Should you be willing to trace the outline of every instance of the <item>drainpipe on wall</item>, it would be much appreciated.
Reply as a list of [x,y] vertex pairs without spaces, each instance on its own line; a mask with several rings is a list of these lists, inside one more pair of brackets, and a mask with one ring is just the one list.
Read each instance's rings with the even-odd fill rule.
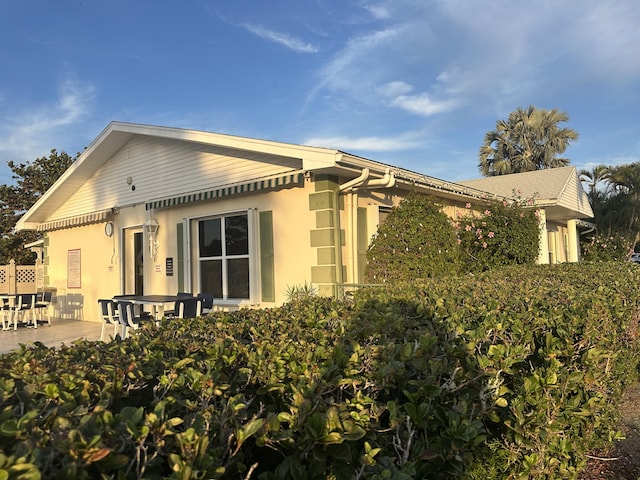
[[334,193],[333,224],[334,222],[334,241],[336,269],[336,273],[334,295],[337,299],[338,295],[338,289],[337,285],[343,283],[342,266],[342,254],[340,228],[339,197],[342,192],[348,189],[352,189],[354,186],[362,184],[369,177],[369,169],[364,168],[358,177],[338,186]]
[[360,185],[368,179],[370,172],[369,168],[364,168],[359,176],[339,186],[338,191],[341,192],[345,191],[348,189],[352,189]]
[[363,188],[376,188],[374,187],[390,188],[395,185],[395,177],[393,173],[387,168],[384,175],[382,178],[368,181],[363,186]]
[[[358,206],[356,189],[390,188],[395,185],[395,175],[387,168],[384,175],[381,179],[368,180],[370,172],[368,168],[364,168],[360,176],[341,185],[336,191],[334,215],[336,254],[337,269],[336,276],[336,283],[339,284],[345,283],[342,272],[342,251],[340,239],[340,230],[339,197],[341,193],[348,193],[345,197],[345,211],[347,215],[346,243],[349,250],[349,267],[355,283],[356,261],[357,255],[355,241],[355,224],[357,217],[357,208]],[[336,287],[336,297],[338,292]]]

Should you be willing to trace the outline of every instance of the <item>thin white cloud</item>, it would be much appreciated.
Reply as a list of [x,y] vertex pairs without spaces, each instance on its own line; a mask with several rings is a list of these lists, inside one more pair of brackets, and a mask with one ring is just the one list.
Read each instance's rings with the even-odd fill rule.
[[608,167],[614,167],[622,165],[627,164],[638,162],[638,158],[634,156],[629,155],[619,156],[613,155],[605,158],[599,159],[596,161],[591,160],[582,162],[574,165],[578,171],[585,170],[590,171],[594,168],[599,165],[605,165]]
[[[365,73],[366,68],[362,67],[361,63],[363,59],[378,59],[375,51],[399,33],[393,29],[384,29],[350,39],[345,46],[334,56],[330,62],[322,67],[319,73],[321,79],[319,84],[314,87],[309,94],[305,103],[306,105],[313,100],[319,92],[326,88],[332,91],[346,91],[354,94],[370,84],[370,80]],[[367,73],[373,73],[376,69],[370,69]]]
[[404,135],[389,137],[378,137],[372,136],[358,137],[336,136],[324,136],[311,137],[305,140],[302,144],[311,145],[317,145],[344,151],[362,151],[373,152],[396,151],[417,148],[424,143],[417,139],[415,134],[406,134]]
[[363,7],[368,11],[369,11],[372,16],[377,19],[389,19],[392,15],[389,6],[382,3],[376,3],[364,4],[363,3]]
[[488,4],[465,0],[437,1],[438,15],[450,30],[445,38],[449,46],[450,59],[448,69],[454,68],[465,76],[451,76],[448,80],[450,84],[475,94],[484,91],[493,92],[496,98],[507,96],[511,98],[530,96],[548,89],[571,90],[576,84],[599,82],[612,85],[640,78],[640,58],[635,53],[640,42],[640,3],[634,0],[622,0],[606,3],[596,0],[571,0],[560,2],[553,0],[539,0],[534,10],[526,3],[497,0]]
[[382,96],[388,98],[388,106],[397,107],[410,113],[422,116],[429,116],[450,111],[457,107],[457,101],[446,99],[438,100],[431,96],[425,93],[409,95],[415,88],[404,81],[393,81],[382,86],[377,89]]
[[413,86],[403,81],[393,81],[381,86],[377,89],[380,94],[387,97],[393,98],[401,95],[405,95],[414,90]]
[[[640,56],[635,54],[640,41],[640,4],[635,0],[620,0],[610,4],[595,0],[569,0],[559,3],[555,0],[540,0],[534,9],[526,3],[499,0],[489,3],[472,0],[376,0],[361,3],[362,8],[380,20],[349,39],[319,71],[321,80],[310,92],[306,102],[320,98],[333,106],[353,102],[364,107],[384,105],[424,117],[444,114],[465,106],[476,111],[489,109],[503,114],[536,100],[574,91],[577,84],[600,82],[605,86],[636,81],[640,78]],[[321,90],[328,94],[320,97]]]
[[590,1],[588,6],[576,15],[575,28],[569,29],[568,39],[574,54],[578,56],[590,71],[606,77],[613,81],[625,81],[640,78],[640,59],[637,54],[637,47],[640,43],[640,29],[636,28],[640,21],[640,4],[635,1],[621,1],[604,3]]
[[[93,102],[95,91],[94,86],[66,78],[59,87],[57,100],[54,104],[33,106],[31,109],[20,112],[13,112],[10,117],[6,114],[0,117],[0,155],[8,160],[12,159],[16,161],[30,161],[46,153],[53,148],[62,149],[59,143],[61,139],[60,132],[71,132],[65,128],[76,124],[79,128],[90,113],[90,108]],[[67,152],[73,155],[77,152]]]
[[423,116],[429,116],[450,111],[457,107],[457,102],[452,100],[435,100],[426,94],[421,94],[419,95],[401,95],[393,99],[389,104],[395,107],[398,107],[411,113]]
[[316,53],[320,50],[312,44],[304,42],[285,33],[278,32],[259,26],[248,24],[243,25],[247,30],[263,39],[282,45],[291,50],[301,53]]

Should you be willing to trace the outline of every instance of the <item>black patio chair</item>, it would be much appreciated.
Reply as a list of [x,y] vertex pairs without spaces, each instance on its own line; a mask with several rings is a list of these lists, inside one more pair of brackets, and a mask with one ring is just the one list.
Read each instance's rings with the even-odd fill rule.
[[145,322],[154,321],[153,317],[145,313],[139,315],[135,315],[134,303],[127,301],[117,301],[118,316],[123,329],[123,338],[127,337],[130,329],[137,330]]
[[201,313],[204,314],[208,313],[212,311],[214,306],[214,296],[211,294],[204,293],[200,293],[196,296],[201,300],[202,305],[201,306]]
[[100,340],[104,339],[105,330],[107,325],[113,325],[113,339],[118,335],[118,327],[122,328],[120,336],[124,337],[123,329],[117,313],[117,303],[110,299],[99,299],[98,302],[100,309],[102,321],[102,326]]
[[26,322],[27,326],[29,326],[29,319],[25,318],[29,314],[33,328],[37,328],[37,323],[34,306],[36,298],[36,294],[17,294],[12,307],[13,312],[14,330],[17,330],[18,321]]
[[[174,305],[174,309],[164,311],[164,317],[169,318],[175,318],[179,316],[179,312],[176,310],[175,303]],[[195,298],[191,292],[177,292],[176,296],[178,297],[191,298]]]
[[51,326],[51,319],[49,310],[52,300],[52,292],[48,291],[36,293],[36,298],[35,303],[33,307],[35,310],[37,320],[44,321],[45,315],[49,326]]
[[180,318],[184,319],[193,318],[200,316],[201,312],[201,300],[196,297],[184,297],[176,301],[174,305],[174,310],[168,314],[164,313],[167,318]]

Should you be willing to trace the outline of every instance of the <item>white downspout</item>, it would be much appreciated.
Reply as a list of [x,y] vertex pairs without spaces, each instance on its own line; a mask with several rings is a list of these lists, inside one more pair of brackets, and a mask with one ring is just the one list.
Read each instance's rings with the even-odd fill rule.
[[339,191],[342,192],[348,189],[352,189],[360,185],[368,179],[370,172],[368,168],[364,168],[361,173],[358,177],[347,182],[339,186]]
[[368,188],[378,187],[389,188],[393,187],[395,184],[395,177],[393,173],[390,169],[386,169],[383,178],[368,181],[363,187]]
[[[334,240],[336,263],[336,284],[340,284],[344,283],[344,279],[342,273],[342,251],[340,230],[341,230],[339,203],[340,194],[348,190],[352,191],[356,187],[360,185],[368,179],[370,172],[369,168],[364,168],[359,176],[339,186],[335,192],[334,201],[335,205],[333,210],[334,226]],[[353,233],[351,227],[347,229],[347,244],[353,241]],[[350,207],[344,206],[347,214],[347,224],[350,225]],[[336,285],[334,294],[338,298],[338,289]]]
[[[350,275],[353,284],[356,280],[357,259],[356,231],[357,207],[358,209],[357,194],[353,191],[359,188],[367,189],[380,187],[385,188],[391,188],[395,183],[395,175],[387,168],[383,177],[379,179],[368,180],[370,172],[368,168],[364,168],[360,176],[344,184],[339,186],[339,192],[350,193],[345,196],[345,209],[347,216],[346,220],[347,226],[346,233],[347,237],[346,241],[348,254],[347,263],[347,275]],[[339,244],[336,253],[341,262],[338,265],[340,271],[337,278],[341,279],[336,283],[344,283],[342,276],[342,250]],[[338,217],[338,224],[336,241],[339,243],[339,234],[340,226]],[[336,198],[336,205],[339,199],[340,198]]]

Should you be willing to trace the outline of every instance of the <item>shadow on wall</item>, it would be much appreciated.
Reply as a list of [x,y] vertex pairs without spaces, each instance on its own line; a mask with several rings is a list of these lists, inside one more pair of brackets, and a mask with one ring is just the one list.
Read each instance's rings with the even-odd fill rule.
[[78,320],[84,320],[83,310],[84,304],[84,299],[82,294],[64,294],[62,295],[57,295],[53,301],[55,316],[58,318]]

